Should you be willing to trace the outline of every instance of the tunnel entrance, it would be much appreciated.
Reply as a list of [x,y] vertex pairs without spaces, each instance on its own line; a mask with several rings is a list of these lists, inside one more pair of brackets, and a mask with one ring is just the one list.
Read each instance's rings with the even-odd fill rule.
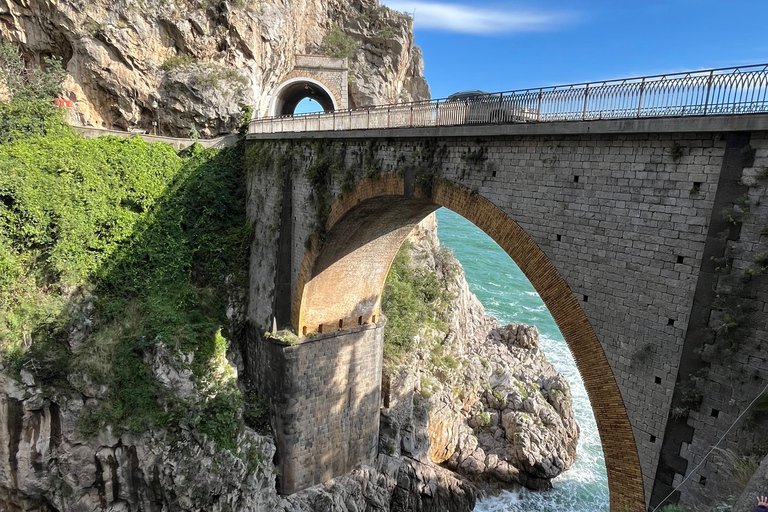
[[297,77],[284,82],[274,93],[270,109],[270,116],[277,117],[288,116],[293,115],[298,105],[305,99],[310,99],[317,103],[323,112],[332,112],[340,109],[333,92],[326,86],[317,80],[304,77]]
[[348,109],[348,63],[347,58],[340,58],[318,55],[296,55],[294,69],[286,76],[282,80],[272,95],[265,113],[269,117],[289,116],[307,111],[303,110],[296,111],[297,106],[305,99],[312,99],[323,112],[330,112]]

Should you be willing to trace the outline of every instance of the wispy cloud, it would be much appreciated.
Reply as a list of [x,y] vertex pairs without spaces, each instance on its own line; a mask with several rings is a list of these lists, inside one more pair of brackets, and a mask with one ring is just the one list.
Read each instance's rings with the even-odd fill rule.
[[455,4],[451,3],[398,0],[386,0],[382,2],[392,9],[413,14],[415,28],[472,34],[487,35],[507,33],[541,31],[551,30],[574,20],[574,15],[562,12],[550,12],[518,9]]

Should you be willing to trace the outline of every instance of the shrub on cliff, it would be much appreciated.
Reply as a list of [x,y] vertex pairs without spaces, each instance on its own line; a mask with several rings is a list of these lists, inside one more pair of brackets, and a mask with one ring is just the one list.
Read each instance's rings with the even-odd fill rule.
[[439,283],[435,274],[423,268],[414,269],[411,264],[409,253],[412,244],[406,241],[398,252],[390,268],[382,297],[382,310],[387,318],[387,327],[385,331],[384,350],[385,357],[393,362],[399,360],[413,348],[414,338],[423,327],[445,328],[441,316],[450,300],[445,289]]
[[327,33],[323,40],[322,49],[326,54],[334,57],[351,59],[354,55],[358,47],[357,42],[350,36],[344,33],[342,29],[336,27]]
[[0,143],[6,143],[19,138],[34,135],[43,135],[56,132],[65,134],[70,129],[64,125],[61,111],[53,106],[53,98],[60,93],[65,74],[59,59],[49,58],[45,59],[45,69],[36,68],[28,69],[17,47],[3,41],[0,45],[0,101],[0,116]]
[[[241,164],[242,147],[208,151],[196,145],[180,155],[166,144],[150,144],[137,137],[84,139],[71,132],[59,116],[46,117],[45,129],[36,129],[34,119],[19,120],[14,136],[0,141],[0,361],[3,367],[30,370],[41,384],[54,388],[72,386],[79,390],[82,382],[108,385],[107,396],[94,408],[85,408],[83,419],[84,432],[93,433],[107,425],[142,430],[152,425],[172,427],[180,421],[193,426],[203,420],[156,382],[146,358],[160,342],[174,353],[194,354],[188,364],[211,406],[220,415],[239,419],[243,399],[231,383],[219,380],[221,343],[226,344],[230,325],[226,312],[234,287],[245,282],[250,231],[245,219],[244,173]],[[231,422],[222,426],[207,420],[198,426],[229,448],[234,431]],[[32,98],[27,105],[42,105],[45,100]],[[0,112],[11,109],[7,103],[0,106]]]
[[10,100],[23,98],[30,99],[50,99],[58,95],[61,91],[61,86],[66,76],[62,66],[61,59],[55,58],[44,58],[44,68],[27,67],[17,47],[7,42],[1,42],[0,47],[0,88],[4,89]]

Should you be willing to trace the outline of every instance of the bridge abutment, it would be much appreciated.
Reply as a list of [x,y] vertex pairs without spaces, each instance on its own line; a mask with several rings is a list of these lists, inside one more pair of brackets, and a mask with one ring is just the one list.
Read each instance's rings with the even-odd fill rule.
[[259,373],[272,377],[262,382],[270,398],[270,409],[277,448],[277,466],[280,472],[278,491],[283,494],[291,494],[350,472],[359,464],[373,463],[377,454],[383,349],[383,334],[386,321],[382,319],[379,323],[359,326],[345,331],[326,333],[302,339],[294,345],[272,338],[260,341]]

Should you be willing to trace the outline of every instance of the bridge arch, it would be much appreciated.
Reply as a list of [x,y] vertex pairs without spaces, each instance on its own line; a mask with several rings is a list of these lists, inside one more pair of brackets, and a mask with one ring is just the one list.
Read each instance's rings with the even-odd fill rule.
[[298,274],[292,307],[292,323],[297,332],[305,333],[341,330],[361,324],[376,322],[380,312],[381,294],[389,267],[400,246],[413,227],[431,212],[442,206],[462,215],[495,240],[516,263],[534,286],[554,318],[572,352],[590,398],[604,450],[612,511],[643,511],[645,507],[643,481],[636,443],[618,385],[597,335],[566,282],[546,255],[518,224],[489,200],[465,187],[443,179],[430,179],[420,187],[409,184],[397,173],[360,180],[354,190],[344,195],[332,205],[326,226],[327,233],[322,247],[315,237],[306,251]]

